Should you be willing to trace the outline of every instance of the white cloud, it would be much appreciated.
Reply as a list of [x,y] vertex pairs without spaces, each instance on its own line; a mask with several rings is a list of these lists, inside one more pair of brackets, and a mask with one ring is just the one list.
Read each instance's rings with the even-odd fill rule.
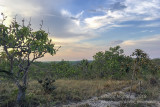
[[[84,58],[89,59],[94,59],[91,57],[97,53],[97,52],[102,51],[108,50],[110,46],[113,47],[116,45],[120,45],[122,49],[124,49],[125,54],[127,55],[131,55],[134,50],[137,49],[141,49],[145,52],[151,57],[149,58],[155,58],[160,57],[160,39],[160,35],[154,35],[156,36],[147,37],[136,40],[125,40],[127,41],[117,40],[113,41],[108,45],[103,45],[97,46],[97,44],[85,43],[70,43],[70,41],[67,45],[67,43],[62,47],[58,53],[58,54],[53,57],[55,61],[56,60],[61,60],[62,56],[66,60],[74,59],[72,60],[80,60]],[[53,60],[52,58],[50,59],[48,57],[48,60]]]
[[51,55],[47,55],[43,58],[38,60],[43,61],[49,60],[48,61],[58,60],[58,61],[62,59],[67,60],[78,60],[87,59],[91,60],[93,59],[93,55],[96,55],[94,54],[100,51],[104,51],[107,47],[108,50],[108,47],[103,45],[104,46],[97,46],[97,44],[87,43],[86,42],[80,43],[72,42],[75,40],[71,41],[69,39],[67,40],[63,41],[65,42],[60,42],[61,47],[62,46],[54,57],[49,56]]
[[[153,20],[159,18],[160,18],[160,12],[159,14],[160,8],[160,1],[158,0],[140,0],[136,1],[132,0],[126,0],[125,2],[124,0],[123,7],[125,7],[125,8],[117,10],[118,8],[114,11],[114,10],[105,9],[105,15],[99,16],[95,16],[88,18],[84,19],[84,23],[85,22],[87,27],[93,29],[97,29],[106,26],[110,26],[114,24],[120,23],[125,21],[140,20]],[[119,2],[118,4],[120,4]],[[116,8],[115,6],[114,8]],[[104,12],[104,9],[103,10]]]
[[75,15],[74,15],[70,12],[68,10],[62,9],[61,12],[62,15],[66,16],[71,18],[72,17],[76,19],[77,17],[77,19],[81,17],[83,15],[84,11],[82,11],[79,13]]
[[[61,11],[55,9],[54,6],[56,7],[57,5],[61,3],[65,3],[66,1],[60,0],[49,0],[45,1],[41,0],[18,0],[5,0],[2,2],[1,0],[0,3],[4,6],[0,6],[0,12],[4,12],[8,17],[6,21],[5,21],[7,25],[9,25],[15,15],[18,14],[19,22],[21,23],[22,18],[29,19],[29,17],[33,18],[31,22],[34,29],[38,29],[37,25],[39,25],[40,21],[43,20],[44,22],[44,28],[46,27],[50,29],[51,32],[50,33],[56,37],[60,38],[64,38],[73,40],[72,37],[78,42],[79,41],[95,37],[95,36],[94,32],[90,31],[88,30],[90,29],[86,29],[81,26],[81,18],[84,12],[85,11],[82,11],[76,14],[73,14],[69,11],[64,9],[60,10]],[[67,0],[67,3],[70,1],[72,0]],[[2,16],[0,16],[0,21],[2,18]]]
[[7,25],[11,24],[9,23],[13,20],[13,16],[14,18],[17,14],[20,17],[25,18],[34,17],[39,15],[42,10],[43,12],[43,10],[40,4],[36,3],[37,2],[33,2],[30,0],[13,0],[15,1],[11,0],[3,0],[5,1],[0,1],[0,4],[2,4],[2,6],[0,6],[0,12],[4,13],[7,17],[7,19],[4,23]]
[[61,12],[61,14],[67,16],[71,17],[72,16],[70,12],[66,10],[62,9]]
[[70,12],[67,10],[62,9],[61,12],[61,14],[65,16],[66,17],[70,18],[77,26],[80,26],[80,19],[81,21],[80,17],[83,15],[84,11],[82,11],[79,13],[75,15],[74,15]]
[[42,10],[41,6],[37,4],[32,2],[29,0],[28,1],[22,0],[14,0],[14,4],[12,1],[13,0],[6,0],[2,2],[0,2],[1,3],[5,6],[2,7],[4,7],[1,11],[5,13],[5,12],[10,15],[14,15],[19,14],[25,17],[28,17],[33,16],[39,14],[40,10],[41,12]]
[[154,32],[154,30],[144,30],[140,32],[146,33],[144,32]]
[[113,25],[118,19],[118,21],[122,20],[122,19],[124,16],[125,15],[121,12],[115,11],[113,12],[109,10],[106,15],[102,16],[95,16],[90,18],[86,18],[84,21],[87,25],[88,28],[95,29],[109,25]]
[[151,58],[155,58],[160,57],[160,46],[159,48],[160,44],[160,35],[155,35],[157,36],[154,36],[142,38],[138,40],[127,40],[120,44],[120,45],[125,51],[127,55],[129,55],[136,49],[141,49],[145,51],[147,53],[148,53]]
[[129,13],[142,14],[154,15],[157,9],[160,9],[159,4],[160,3],[159,0],[140,0],[136,1],[132,0],[126,0],[125,3],[125,5],[128,7],[124,10]]
[[78,18],[82,16],[84,12],[85,11],[82,11],[75,16],[77,18]]
[[143,43],[148,43],[150,45],[152,42],[154,46],[154,42],[155,43],[159,41],[160,41],[160,35],[156,35],[158,36],[147,37],[137,40],[128,40],[123,42],[122,45],[128,45],[126,46],[133,45],[141,45],[139,44],[144,45]]
[[[105,50],[107,46],[103,45],[97,46],[97,41],[93,44],[85,43],[81,41],[97,37],[97,33],[101,33],[104,30],[117,27],[129,27],[133,25],[124,25],[120,23],[122,22],[136,20],[144,20],[142,21],[154,20],[160,17],[160,0],[126,0],[121,3],[117,3],[116,0],[111,0],[115,2],[110,5],[114,8],[100,8],[94,10],[97,12],[103,12],[104,15],[89,17],[85,16],[85,20],[83,16],[86,12],[82,11],[74,15],[71,11],[65,9],[57,10],[53,7],[58,7],[60,2],[68,2],[73,0],[45,0],[47,1],[41,0],[4,0],[0,0],[0,12],[7,13],[8,19],[9,20],[7,23],[12,19],[14,15],[18,14],[22,17],[29,18],[27,17],[32,17],[33,21],[32,25],[36,24],[36,26],[39,25],[40,20],[44,19],[44,24],[50,28],[51,33],[53,32],[54,37],[53,39],[54,43],[59,46],[59,45],[63,46],[59,53],[52,59],[51,57],[46,57],[50,60],[54,60],[54,58],[62,58],[63,55],[67,59],[81,59],[85,56],[87,58],[91,59],[94,54],[99,51]],[[143,38],[139,40],[116,41],[112,41],[112,44],[119,44],[124,47],[124,49],[130,52],[137,48],[141,48],[146,50],[150,50],[151,57],[152,53],[156,51],[160,54],[158,50],[160,50],[158,46],[160,46],[160,36],[155,36],[151,38]],[[152,27],[159,26],[160,24],[156,23],[145,25],[141,25],[147,27]],[[144,32],[152,32],[152,30],[148,31],[141,31]],[[0,15],[0,21],[2,18]],[[97,30],[94,29],[99,29]]]
[[146,24],[138,26],[140,27],[160,27],[160,23],[152,23],[150,24]]

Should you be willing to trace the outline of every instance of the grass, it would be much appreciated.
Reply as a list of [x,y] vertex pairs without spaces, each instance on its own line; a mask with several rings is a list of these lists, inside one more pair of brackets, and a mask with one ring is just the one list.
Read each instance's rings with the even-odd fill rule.
[[[127,81],[106,80],[76,80],[62,79],[58,79],[60,80],[55,80],[57,81],[53,84],[57,87],[56,88],[53,92],[48,94],[44,92],[44,91],[41,85],[36,81],[35,80],[29,81],[29,83],[26,94],[26,99],[28,103],[27,102],[27,106],[37,105],[46,106],[50,106],[57,105],[66,104],[70,102],[76,102],[93,97],[94,96],[98,96],[104,94],[104,93],[113,91],[118,90],[124,87],[128,86],[129,82]],[[16,86],[10,82],[2,82],[0,85],[0,106],[5,107],[11,105],[13,105],[15,102],[18,91]]]
[[[138,94],[136,95],[140,96],[141,99],[146,100],[157,100],[160,95],[160,80],[157,80],[157,83],[153,85],[154,84],[150,84],[149,80],[145,81],[143,79],[142,83],[141,90],[139,90],[139,86],[138,82],[135,82],[132,88],[132,92]],[[130,92],[130,89],[126,90],[126,91]]]
[[[72,102],[78,102],[82,100],[88,99],[95,96],[99,96],[107,92],[112,92],[117,90],[121,90],[122,88],[130,86],[130,81],[122,80],[121,81],[115,80],[78,80],[62,79],[58,79],[54,84],[56,88],[53,92],[49,93],[45,93],[42,86],[35,80],[30,80],[27,88],[26,95],[26,106],[32,107],[33,106],[38,106],[38,105],[43,107],[44,106],[48,107],[56,105],[61,106],[59,105],[66,104]],[[1,81],[0,86],[0,107],[9,107],[15,105],[17,95],[18,91],[17,87],[10,81]],[[143,81],[142,88],[141,92],[139,92],[139,88],[137,84],[134,84],[133,89],[132,87],[132,92],[139,94],[147,96],[143,99],[146,100],[156,100],[160,93],[160,87],[159,83],[156,85],[149,84],[148,81]],[[129,88],[128,90],[125,91],[129,91]]]
[[125,103],[118,106],[120,107],[156,107],[156,105],[155,104],[151,104],[139,103],[133,103],[125,104]]
[[128,85],[128,82],[124,81],[105,80],[57,80],[56,84],[55,84],[57,88],[56,90],[55,90],[57,94],[59,97],[60,98],[65,98],[61,100],[66,100],[66,99],[74,101],[79,101],[81,100],[90,98],[94,96],[98,96],[103,94],[104,93],[112,91],[117,90]]

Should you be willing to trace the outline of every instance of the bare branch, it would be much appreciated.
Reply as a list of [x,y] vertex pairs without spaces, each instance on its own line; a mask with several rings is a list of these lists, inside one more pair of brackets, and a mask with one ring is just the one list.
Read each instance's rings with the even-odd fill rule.
[[40,26],[40,30],[42,30],[43,25],[43,21],[42,19]]
[[3,24],[7,17],[7,16],[4,15],[4,13],[1,13],[2,17],[3,17],[2,21],[2,25]]

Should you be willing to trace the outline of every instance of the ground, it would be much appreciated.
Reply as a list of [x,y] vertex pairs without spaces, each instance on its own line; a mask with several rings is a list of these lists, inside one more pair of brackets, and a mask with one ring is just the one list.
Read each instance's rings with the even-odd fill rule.
[[[27,106],[41,107],[45,106],[46,107],[50,107],[54,106],[59,107],[105,107],[137,107],[159,107],[160,105],[160,95],[159,97],[160,92],[160,88],[159,84],[154,85],[152,86],[146,82],[144,81],[143,83],[141,93],[138,89],[139,85],[136,81],[133,86],[131,94],[130,93],[130,81],[124,80],[104,80],[106,79],[98,80],[81,80],[59,79],[53,84],[56,88],[53,92],[49,93],[46,93],[41,85],[35,80],[31,80],[29,81],[29,85],[26,94]],[[16,86],[10,81],[1,81],[0,90],[0,106],[4,107],[14,105],[17,94],[18,91]]]

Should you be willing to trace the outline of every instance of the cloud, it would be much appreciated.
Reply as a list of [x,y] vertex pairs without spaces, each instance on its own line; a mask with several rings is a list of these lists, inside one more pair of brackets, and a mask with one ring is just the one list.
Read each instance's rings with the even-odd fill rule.
[[142,33],[149,32],[154,32],[154,30],[145,30],[141,31]]
[[160,44],[160,35],[157,35],[153,36],[142,38],[138,40],[127,40],[121,43],[120,46],[124,49],[126,54],[129,55],[136,49],[141,49],[145,51],[147,53],[148,53],[151,58],[158,58],[160,54],[160,46],[159,48]]
[[69,59],[76,60],[80,60],[85,58],[91,60],[94,58],[92,56],[96,54],[97,52],[102,51],[108,50],[110,46],[113,47],[117,45],[120,45],[122,49],[124,49],[125,54],[130,56],[135,49],[141,49],[145,52],[151,57],[149,58],[158,58],[160,54],[160,35],[155,35],[153,36],[147,37],[135,40],[124,40],[126,41],[120,40],[116,40],[109,43],[111,44],[107,45],[108,44],[104,45],[97,46],[97,44],[85,43],[73,43],[73,44],[69,42],[68,45],[66,43],[60,50],[57,55],[54,56],[53,59],[48,57],[48,60],[61,60],[62,57],[62,55],[65,60],[71,60]]
[[0,5],[0,12],[2,12],[7,16],[7,20],[5,22],[6,25],[9,25],[10,23],[17,14],[19,16],[17,17],[25,18],[33,17],[38,16],[41,12],[42,10],[43,12],[43,7],[37,2],[36,1],[38,0],[31,1],[33,0],[26,0],[28,1],[22,0],[3,0],[5,1],[0,1],[0,4],[4,5],[3,6],[2,8]]
[[[5,12],[8,17],[7,25],[17,13],[19,22],[25,17],[26,24],[31,16],[32,19],[31,23],[34,29],[38,29],[42,19],[45,22],[43,27],[46,31],[49,27],[50,34],[50,38],[52,38],[54,43],[58,46],[63,46],[60,50],[57,55],[52,58],[50,56],[46,56],[43,60],[54,60],[54,58],[58,60],[63,57],[65,59],[81,59],[85,58],[92,59],[92,57],[96,52],[104,50],[107,48],[107,44],[103,43],[103,45],[97,45],[97,41],[94,43],[89,43],[83,42],[101,36],[101,33],[109,29],[113,28],[130,27],[134,25],[130,24],[125,24],[122,22],[133,21],[143,21],[148,22],[155,19],[160,18],[160,0],[122,0],[118,2],[115,0],[110,0],[112,2],[105,6],[97,7],[91,9],[88,7],[89,12],[84,8],[76,13],[76,11],[71,11],[72,7],[70,9],[66,9],[66,4],[70,4],[74,0],[13,0],[4,0],[0,2],[0,12]],[[160,36],[155,36],[151,38],[144,38],[137,40],[126,40],[128,41],[121,40],[117,40],[110,42],[110,45],[120,45],[124,47],[129,52],[133,51],[133,49],[137,48],[141,48],[147,50],[151,49],[151,57],[153,52],[156,57],[156,55],[154,52],[160,53],[158,52],[159,48],[158,47],[160,42],[156,40]],[[160,25],[159,23],[154,23],[150,24],[144,24],[136,27],[159,27]],[[155,29],[151,30],[144,30],[140,32],[151,32]],[[0,21],[2,18],[0,15]]]
[[111,5],[111,10],[115,11],[116,10],[122,10],[128,7],[126,6],[124,6],[126,5],[121,2],[117,2]]
[[83,15],[84,11],[80,11],[82,12],[75,14],[77,15],[74,15],[70,12],[67,10],[62,9],[61,12],[61,14],[74,20],[77,19],[75,20],[81,19],[79,18]]
[[[126,8],[125,4],[122,2],[116,2],[110,1],[111,3],[106,3],[109,4],[104,6],[106,7],[102,6],[98,6],[98,8],[94,9],[87,10],[90,12],[93,13],[102,12],[106,13],[106,11],[110,10],[114,11],[118,10],[122,10]],[[108,2],[109,2],[109,1],[108,1]]]
[[14,2],[11,0],[6,0],[2,2],[0,2],[1,3],[2,3],[4,7],[2,11],[5,13],[7,13],[9,15],[14,15],[19,14],[25,17],[38,15],[41,10],[42,12],[42,8],[38,3],[34,2],[30,1],[32,0],[23,1],[25,0],[14,0]]
[[104,51],[107,47],[107,49],[110,47],[104,46],[97,46],[96,44],[86,43],[87,42],[79,43],[69,43],[71,42],[67,43],[59,49],[59,50],[55,56],[54,54],[54,57],[49,56],[51,55],[47,55],[43,58],[38,60],[43,61],[47,61],[45,60],[50,61],[56,60],[58,61],[63,59],[66,60],[80,60],[84,59],[93,60],[93,54],[94,56],[97,52],[102,51]]
[[6,0],[3,2],[0,1],[0,4],[3,4],[4,6],[2,10],[2,12],[7,13],[6,15],[8,16],[6,23],[8,25],[16,14],[18,14],[18,19],[20,23],[23,17],[24,19],[25,17],[26,24],[29,19],[31,16],[32,21],[31,21],[33,29],[39,29],[39,24],[41,21],[42,19],[44,22],[44,26],[42,27],[46,30],[49,28],[51,35],[57,38],[64,38],[69,39],[73,37],[74,38],[76,38],[77,43],[78,41],[78,37],[80,42],[81,41],[83,37],[84,41],[86,39],[95,37],[95,34],[91,30],[83,28],[81,21],[82,20],[81,18],[84,12],[83,10],[80,12],[76,14],[72,14],[70,11],[63,9],[56,9],[58,6],[63,4],[68,3],[73,0],[62,1],[64,0],[49,0],[45,1],[41,0],[26,0],[28,1],[20,0],[14,0],[16,1],[10,0]]
[[145,24],[138,26],[141,27],[160,27],[160,23],[153,23],[149,24]]
[[123,15],[122,13],[115,11],[113,12],[109,10],[106,15],[102,16],[96,16],[89,18],[87,18],[83,21],[86,23],[87,27],[92,29],[96,29],[109,25],[113,25],[114,24],[116,20],[121,19],[122,19]]
[[111,40],[110,45],[118,45],[122,43],[124,41],[122,40],[114,40],[116,41],[112,41]]
[[115,47],[113,46],[120,45],[122,49],[124,49],[125,54],[127,55],[131,55],[134,50],[137,49],[141,49],[145,52],[151,57],[149,58],[158,58],[160,54],[160,39],[160,35],[153,35],[155,36],[145,37],[140,39],[134,40],[124,40],[126,41],[121,40],[117,40],[113,41],[108,45],[102,45],[98,46],[95,44],[86,43],[72,44],[66,45],[60,49],[60,50],[57,55],[56,54],[53,58],[57,60],[62,60],[59,58],[63,58],[61,57],[62,55],[64,59],[69,60],[71,59],[76,60],[80,60],[84,58],[92,60],[93,58],[91,57],[97,53],[97,52],[102,51],[108,50],[110,46]]
[[79,13],[75,15],[71,14],[72,13],[66,10],[62,9],[61,12],[61,14],[68,18],[71,18],[69,19],[73,20],[74,23],[78,26],[80,26],[80,19],[81,21],[80,17],[83,15],[84,11],[82,11]]
[[[87,27],[91,29],[97,29],[101,28],[105,26],[112,26],[114,24],[119,24],[123,22],[130,21],[143,21],[154,20],[158,18],[160,18],[160,12],[159,14],[160,8],[160,1],[158,0],[140,0],[136,1],[130,0],[126,0],[122,2],[116,2],[111,5],[110,8],[107,9],[107,8],[101,10],[104,12],[104,15],[99,16],[95,16],[88,18],[84,19],[84,23],[85,22]],[[91,11],[96,11],[99,9],[95,9]]]
[[160,42],[160,35],[156,35],[158,36],[154,36],[146,38],[146,37],[139,40],[129,40],[122,43],[125,45],[138,45],[138,44],[143,46],[145,44],[151,45],[153,43],[154,46],[156,42],[157,44],[159,40]]
[[[92,58],[92,54],[90,52],[92,51],[88,51],[90,48],[95,49],[95,47],[90,45],[86,43],[80,43],[81,41],[86,40],[93,38],[98,36],[90,29],[84,27],[82,21],[82,16],[85,12],[83,10],[77,14],[73,14],[69,11],[65,9],[56,9],[55,7],[61,3],[63,3],[67,1],[59,0],[49,0],[45,1],[41,0],[30,0],[26,1],[22,0],[14,0],[16,1],[11,0],[7,0],[3,3],[4,5],[2,12],[7,13],[6,15],[8,16],[7,21],[7,25],[10,22],[15,14],[18,14],[17,19],[20,23],[23,17],[25,18],[26,25],[28,21],[31,16],[32,29],[39,29],[39,25],[42,19],[44,23],[44,24],[43,28],[47,31],[49,27],[50,37],[56,45],[56,47],[61,46],[63,46],[62,47],[56,56],[52,58],[52,57],[47,54],[45,58],[39,59],[42,60],[61,60],[62,57],[67,60],[72,59],[82,59],[84,55],[85,57],[86,58]],[[69,0],[66,2],[70,1],[72,0]],[[87,51],[89,52],[84,52]]]

